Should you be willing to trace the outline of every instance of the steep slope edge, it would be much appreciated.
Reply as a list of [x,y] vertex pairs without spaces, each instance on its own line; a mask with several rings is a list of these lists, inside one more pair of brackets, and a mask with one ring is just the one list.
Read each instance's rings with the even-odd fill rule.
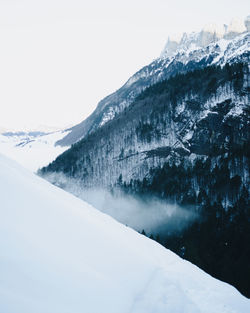
[[93,313],[106,312],[183,312],[220,312],[247,312],[250,308],[250,302],[236,291],[233,287],[214,279],[191,264],[183,260],[154,242],[115,221],[111,218],[99,212],[80,200],[53,186],[25,170],[15,163],[0,155],[0,188],[1,192],[0,245],[1,266],[0,295],[0,309],[6,313],[24,313],[89,312]]

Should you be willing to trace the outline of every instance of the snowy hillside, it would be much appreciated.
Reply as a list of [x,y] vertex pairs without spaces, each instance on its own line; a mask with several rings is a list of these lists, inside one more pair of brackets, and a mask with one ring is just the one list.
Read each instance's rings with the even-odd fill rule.
[[59,189],[24,169],[14,162],[0,155],[0,182],[1,198],[0,221],[0,311],[6,313],[55,313],[82,312],[89,313],[112,312],[117,313],[134,312],[138,313],[155,312],[172,313],[176,312],[241,313],[250,311],[250,301],[245,298],[234,288],[211,277],[190,263],[185,261],[156,243],[115,221],[111,218],[99,212],[84,202]]
[[65,136],[69,132],[61,131],[57,131],[49,133],[35,132],[19,132],[13,133],[9,132],[1,133],[0,136],[0,152],[19,162],[21,164],[32,171],[36,171],[43,166],[47,165],[52,161],[60,154],[65,151],[68,147],[55,146],[55,142],[59,140]]

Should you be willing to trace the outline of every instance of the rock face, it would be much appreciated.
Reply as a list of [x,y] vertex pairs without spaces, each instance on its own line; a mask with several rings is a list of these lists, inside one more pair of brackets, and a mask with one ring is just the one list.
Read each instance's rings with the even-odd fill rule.
[[243,20],[233,19],[229,25],[226,29],[224,36],[225,39],[230,39],[234,38],[239,34],[247,31],[247,29]]
[[247,29],[248,33],[250,30],[250,15],[246,17],[248,18],[245,19],[245,25]]
[[70,129],[69,134],[57,142],[58,145],[64,146],[68,146],[75,143],[100,127],[119,114],[132,103],[137,96],[146,88],[158,82],[180,73],[184,73],[199,68],[203,68],[207,66],[215,64],[220,65],[241,61],[248,61],[249,55],[249,38],[250,36],[248,32],[243,32],[242,34],[236,33],[236,28],[233,23],[230,31],[230,35],[234,30],[235,34],[224,39],[220,29],[212,26],[212,30],[208,27],[204,28],[200,33],[184,34],[181,39],[169,40],[160,57],[136,73],[117,91],[100,101],[95,111],[84,121]]

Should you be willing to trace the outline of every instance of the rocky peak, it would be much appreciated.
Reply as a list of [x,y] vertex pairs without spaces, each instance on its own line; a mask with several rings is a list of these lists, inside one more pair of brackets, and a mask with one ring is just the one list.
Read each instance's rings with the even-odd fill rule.
[[161,54],[161,57],[170,57],[181,51],[194,50],[205,47],[222,39],[230,40],[233,39],[240,34],[248,32],[250,28],[250,15],[245,20],[241,19],[234,19],[227,25],[207,24],[200,32],[184,33],[180,36],[169,36],[166,44]]

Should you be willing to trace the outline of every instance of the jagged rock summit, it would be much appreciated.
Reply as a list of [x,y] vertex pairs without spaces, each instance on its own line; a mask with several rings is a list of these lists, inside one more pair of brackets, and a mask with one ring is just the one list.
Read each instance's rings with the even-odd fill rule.
[[237,19],[232,20],[229,25],[224,24],[222,25],[212,24],[208,24],[199,32],[193,32],[189,34],[185,32],[181,35],[169,36],[166,44],[161,54],[161,57],[170,57],[174,55],[181,50],[185,51],[190,50],[195,50],[199,48],[203,48],[222,39],[229,40],[233,39],[239,35],[245,33],[249,32],[250,28],[250,15],[245,20]]

